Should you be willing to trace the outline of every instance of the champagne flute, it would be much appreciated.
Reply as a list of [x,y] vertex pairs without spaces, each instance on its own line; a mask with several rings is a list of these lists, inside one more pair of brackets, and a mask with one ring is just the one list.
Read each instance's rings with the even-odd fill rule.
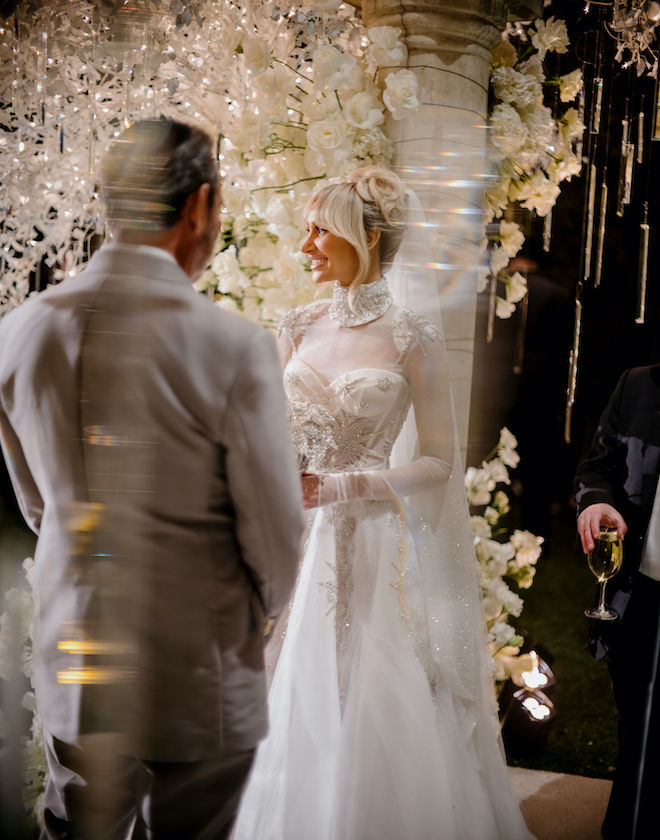
[[623,557],[622,538],[619,532],[613,528],[601,528],[598,537],[594,541],[594,549],[587,556],[588,567],[597,579],[599,584],[599,602],[597,608],[585,610],[585,615],[590,618],[602,620],[613,620],[618,617],[616,612],[605,607],[605,589],[607,581],[617,573],[621,568]]

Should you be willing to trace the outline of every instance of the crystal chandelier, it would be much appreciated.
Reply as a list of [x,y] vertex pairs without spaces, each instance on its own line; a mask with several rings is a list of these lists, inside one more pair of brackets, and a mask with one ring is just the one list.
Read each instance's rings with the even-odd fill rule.
[[638,76],[647,71],[653,77],[657,77],[658,63],[658,55],[654,48],[656,37],[655,29],[660,21],[660,4],[654,0],[613,0],[613,11],[611,23],[605,25],[608,31],[618,44],[615,58],[624,68],[635,65]]

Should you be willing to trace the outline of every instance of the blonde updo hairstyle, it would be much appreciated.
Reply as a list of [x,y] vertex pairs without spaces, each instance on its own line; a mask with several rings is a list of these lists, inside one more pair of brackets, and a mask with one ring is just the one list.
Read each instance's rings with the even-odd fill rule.
[[337,182],[324,185],[313,194],[304,211],[305,220],[311,217],[315,224],[346,240],[355,248],[358,258],[358,270],[348,289],[348,301],[351,306],[360,287],[368,275],[371,259],[371,253],[368,246],[367,230],[380,231],[379,250],[380,264],[385,268],[392,263],[400,245],[406,229],[407,209],[407,193],[404,184],[394,172],[379,166],[370,166],[355,170]]

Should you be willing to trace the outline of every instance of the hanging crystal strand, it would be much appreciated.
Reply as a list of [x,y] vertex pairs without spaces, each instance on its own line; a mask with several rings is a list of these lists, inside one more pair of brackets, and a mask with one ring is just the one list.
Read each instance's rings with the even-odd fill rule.
[[647,284],[649,242],[648,207],[648,202],[644,202],[644,214],[643,221],[640,225],[640,239],[638,273],[638,294],[636,324],[645,324],[646,292]]
[[595,164],[591,164],[589,178],[588,199],[586,221],[586,237],[584,255],[583,280],[584,284],[589,279],[591,272],[593,231],[595,199],[597,176],[597,170]]
[[579,297],[579,289],[575,301],[575,314],[573,343],[569,360],[569,370],[567,392],[567,399],[565,415],[564,439],[567,444],[571,444],[571,432],[572,412],[575,401],[577,378],[578,363],[582,322],[582,304]]
[[637,121],[637,151],[636,160],[638,164],[642,164],[644,159],[644,122],[645,118],[644,113],[644,95],[641,96],[640,109]]
[[544,218],[543,233],[543,249],[546,253],[550,251],[552,228],[552,222],[553,212],[551,208]]
[[598,134],[600,130],[603,90],[603,77],[595,77],[593,84],[593,98],[592,117],[590,131],[591,134]]
[[12,71],[11,94],[11,106],[14,117],[18,119],[18,111],[17,100],[19,80],[19,31],[18,16],[15,12],[11,49]]
[[[93,90],[89,81],[96,75],[93,71],[97,69],[96,64],[98,57],[100,19],[98,9],[93,10],[91,22],[91,35],[92,39],[91,50],[91,68],[92,72],[88,73],[89,126],[89,139],[88,172],[89,178],[92,184],[95,178],[96,154],[96,128],[98,115],[97,112],[97,102],[99,95],[98,89]],[[99,84],[98,79],[96,84]]]
[[490,275],[489,296],[489,302],[487,326],[486,340],[487,344],[492,342],[494,333],[494,324],[496,308],[496,296],[497,278],[494,273]]
[[623,216],[623,211],[624,199],[626,192],[626,172],[628,164],[628,148],[629,130],[630,126],[628,118],[622,119],[622,132],[619,167],[619,176],[617,194],[617,216]]
[[64,96],[59,96],[60,100],[59,123],[59,148],[60,154],[64,154],[64,137],[65,115]]
[[45,126],[46,103],[45,99],[46,95],[47,65],[48,67],[48,36],[46,31],[41,32],[39,48],[37,50],[37,89],[39,104],[40,123]]
[[[585,89],[583,83],[578,95],[578,117],[580,122],[584,125],[585,105]],[[584,130],[579,136],[576,143],[576,156],[579,161],[583,162],[583,160]]]
[[608,195],[607,178],[607,168],[605,167],[603,171],[603,178],[601,186],[599,217],[596,251],[596,262],[594,274],[594,287],[600,287],[605,234],[606,216]]

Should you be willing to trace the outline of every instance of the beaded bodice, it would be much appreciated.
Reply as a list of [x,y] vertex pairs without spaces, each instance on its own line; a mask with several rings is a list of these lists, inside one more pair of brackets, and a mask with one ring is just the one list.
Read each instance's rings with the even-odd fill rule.
[[301,469],[313,472],[336,472],[377,469],[388,466],[390,452],[407,414],[411,399],[407,360],[412,349],[440,336],[438,331],[422,318],[406,310],[391,308],[387,315],[355,328],[346,328],[334,322],[327,312],[328,303],[319,303],[295,310],[285,318],[281,329],[290,342],[291,354],[284,371],[284,384],[289,403],[291,427]]

